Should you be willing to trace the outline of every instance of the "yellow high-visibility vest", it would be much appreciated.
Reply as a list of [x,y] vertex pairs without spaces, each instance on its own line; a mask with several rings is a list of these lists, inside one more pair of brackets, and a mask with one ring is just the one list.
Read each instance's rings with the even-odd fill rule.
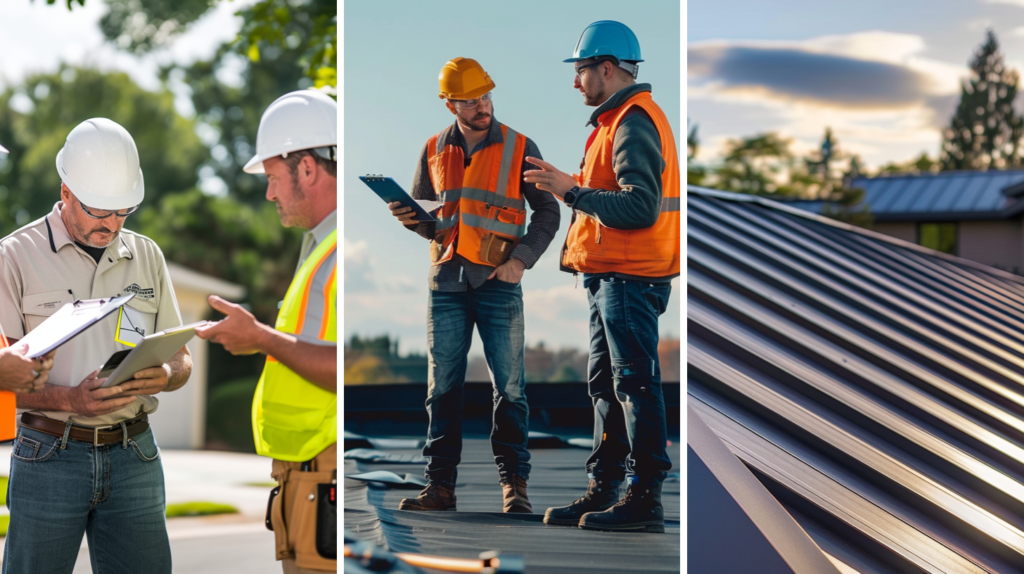
[[[258,454],[280,460],[296,462],[311,460],[328,446],[337,442],[337,394],[323,389],[304,379],[269,354],[254,396],[252,415],[255,444]],[[336,306],[337,230],[334,230],[310,255],[301,266],[288,289],[275,325],[277,330],[305,338],[314,335],[321,341],[337,342]],[[320,321],[307,321],[307,315],[315,319],[320,311]]]

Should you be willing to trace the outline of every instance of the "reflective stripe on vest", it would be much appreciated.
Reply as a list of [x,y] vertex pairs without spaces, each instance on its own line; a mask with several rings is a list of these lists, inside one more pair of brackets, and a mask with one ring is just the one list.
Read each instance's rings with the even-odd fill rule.
[[[473,155],[470,165],[466,167],[463,147],[450,144],[452,125],[428,140],[427,148],[433,152],[428,159],[431,182],[442,205],[435,228],[435,240],[431,246],[435,265],[449,260],[455,253],[474,263],[493,266],[501,263],[497,259],[485,260],[485,252],[494,257],[507,257],[526,231],[526,203],[521,194],[520,185],[520,169],[525,153],[526,138],[507,126],[499,125],[503,135],[503,143],[487,145]],[[492,250],[486,249],[493,237],[505,243]]]
[[[326,390],[306,380],[269,355],[254,396],[252,418],[256,449],[258,454],[280,460],[296,462],[310,460],[337,440],[337,394]],[[337,342],[337,230],[334,230],[310,255],[296,273],[284,299],[275,327],[279,331],[295,335],[301,340]]]
[[674,137],[669,123],[660,107],[651,99],[650,92],[639,92],[631,97],[619,107],[605,112],[598,118],[599,127],[589,137],[582,173],[577,176],[579,186],[616,191],[621,190],[614,168],[613,148],[616,129],[629,110],[635,106],[645,111],[659,133],[662,155],[665,165],[661,174],[662,194],[659,217],[652,226],[641,229],[624,230],[605,227],[594,217],[574,213],[562,256],[563,269],[586,273],[618,273],[631,276],[659,278],[677,276],[680,272],[680,175]]

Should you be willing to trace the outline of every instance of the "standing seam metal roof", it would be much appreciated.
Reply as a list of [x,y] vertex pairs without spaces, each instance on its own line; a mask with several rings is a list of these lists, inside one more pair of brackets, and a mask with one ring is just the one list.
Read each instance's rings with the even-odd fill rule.
[[1024,279],[1015,275],[796,210],[768,200],[692,187],[688,188],[688,402],[832,558],[855,572],[1024,572]]
[[[974,171],[930,173],[853,179],[851,187],[865,190],[865,202],[876,219],[882,221],[908,220],[989,219],[1008,217],[1018,214],[1024,207],[1021,200],[1013,191],[1024,182],[1024,170],[985,171]],[[813,209],[813,204],[807,204],[804,208]]]

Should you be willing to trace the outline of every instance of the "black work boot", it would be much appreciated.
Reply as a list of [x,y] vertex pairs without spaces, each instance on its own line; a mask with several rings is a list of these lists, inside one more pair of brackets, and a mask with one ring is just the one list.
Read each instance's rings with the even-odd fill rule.
[[583,515],[579,522],[579,528],[606,531],[631,531],[664,533],[664,511],[661,501],[662,486],[660,481],[652,480],[642,481],[634,479],[630,484],[624,498],[609,509],[599,512],[591,512]]
[[518,475],[509,475],[506,479],[502,480],[501,484],[503,492],[503,512],[508,513],[532,513],[532,507],[527,495],[527,481],[522,477]]
[[583,496],[567,506],[548,508],[543,519],[544,524],[557,525],[578,526],[581,518],[585,513],[602,511],[614,505],[618,499],[618,490],[622,480],[603,480],[591,479],[586,492]]
[[399,506],[399,510],[456,510],[456,498],[453,486],[450,486],[439,483],[429,482],[416,498],[406,498],[401,500]]

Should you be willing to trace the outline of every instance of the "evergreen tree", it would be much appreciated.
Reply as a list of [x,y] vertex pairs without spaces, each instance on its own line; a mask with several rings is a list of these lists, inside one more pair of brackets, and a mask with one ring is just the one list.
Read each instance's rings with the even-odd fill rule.
[[[840,147],[830,128],[826,127],[819,151],[804,160],[807,170],[805,174],[791,173],[791,185],[801,191],[804,197],[815,197],[825,201],[822,213],[827,217],[862,227],[870,227],[873,221],[868,207],[864,202],[864,190],[852,187],[850,182],[859,175],[861,162],[858,156],[846,153]],[[844,171],[840,166],[845,162],[848,166]]]
[[693,124],[689,130],[687,136],[687,184],[701,185],[706,174],[706,169],[695,161],[696,156],[699,150],[698,128],[698,124]]
[[721,164],[713,169],[713,187],[721,190],[760,195],[794,195],[794,190],[782,180],[792,168],[793,155],[790,149],[791,140],[770,132],[728,141],[726,152]]
[[1018,147],[1020,138],[1024,132],[1024,118],[1013,109],[1013,102],[1016,95],[1019,77],[1017,72],[1006,67],[993,31],[988,29],[986,41],[976,53],[971,64],[971,78],[962,85],[961,100],[948,128],[944,132],[940,159],[942,170],[972,169],[977,170],[1000,169],[1019,165]]

